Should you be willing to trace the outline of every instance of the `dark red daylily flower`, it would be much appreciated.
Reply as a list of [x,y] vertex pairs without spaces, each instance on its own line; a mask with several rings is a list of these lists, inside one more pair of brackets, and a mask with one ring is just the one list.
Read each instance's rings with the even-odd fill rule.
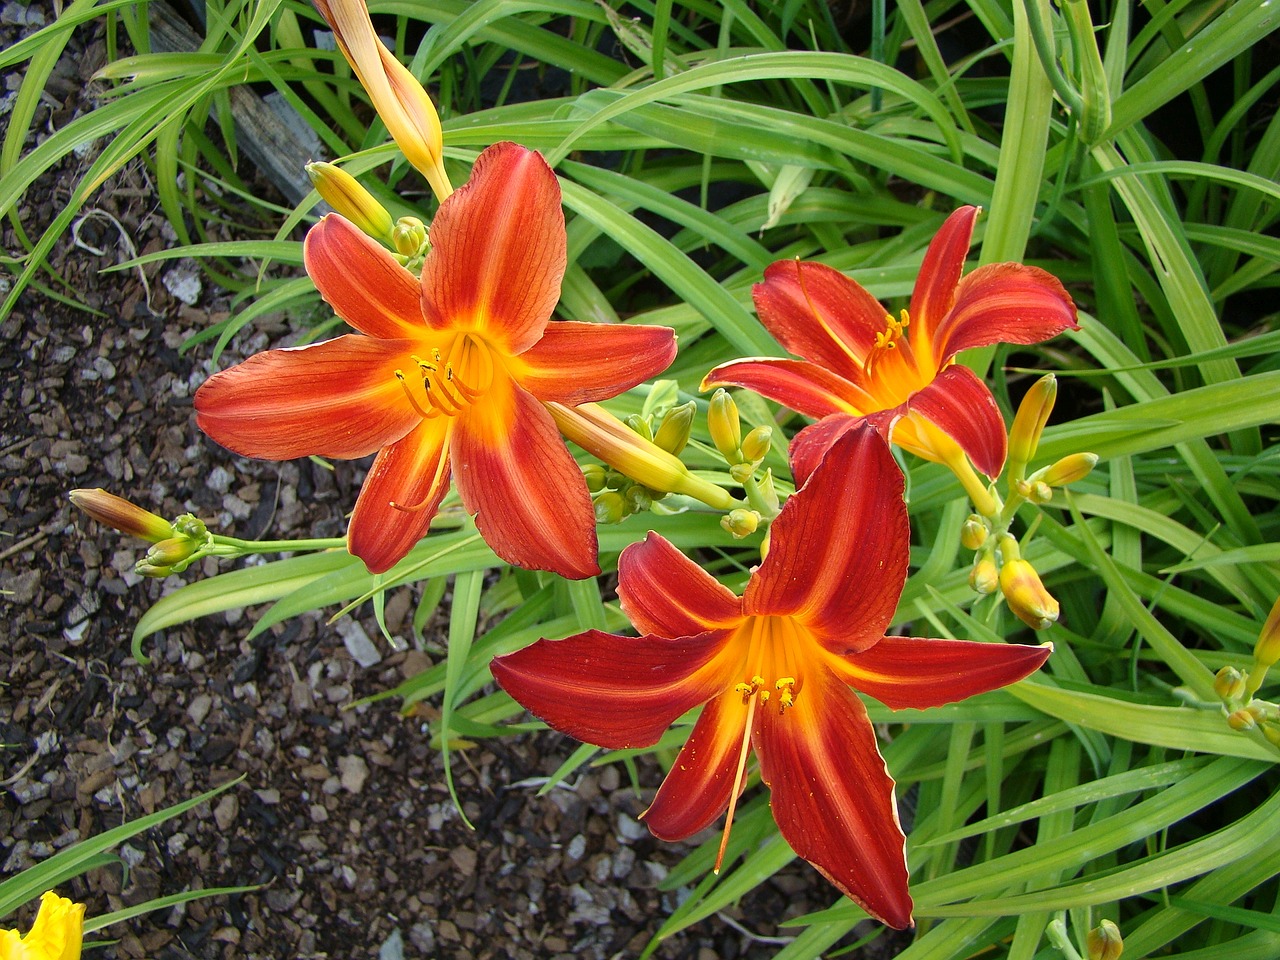
[[485,541],[506,561],[579,579],[599,572],[593,510],[585,482],[544,404],[572,405],[611,397],[664,370],[675,356],[674,333],[663,327],[551,321],[566,263],[566,235],[557,179],[540,155],[512,143],[499,143],[479,156],[470,182],[441,205],[430,230],[431,245],[420,280],[342,217],[329,215],[309,231],[303,251],[308,272],[333,310],[361,333],[303,347],[266,351],[210,378],[196,393],[197,424],[214,440],[242,455],[279,460],[311,455],[352,459],[378,451],[350,521],[348,547],[375,573],[391,568],[425,533],[453,478]]
[[1052,648],[886,636],[908,570],[908,528],[901,475],[883,439],[866,424],[847,432],[773,523],[768,553],[738,598],[656,533],[624,550],[619,561],[619,600],[641,637],[629,638],[591,631],[558,641],[546,640],[492,662],[493,676],[514,698],[553,727],[587,742],[613,749],[651,746],[684,711],[707,704],[644,818],[657,837],[680,840],[708,826],[738,800],[748,753],[754,750],[780,831],[796,852],[872,915],[899,929],[912,924],[903,836],[897,817],[893,788],[864,707],[851,686],[895,708],[922,708],[948,703],[1019,680],[1042,665]]
[[746,387],[819,421],[797,434],[790,452],[798,482],[808,475],[837,436],[866,416],[897,444],[926,459],[953,464],[963,451],[989,477],[999,476],[1006,454],[1005,424],[989,389],[974,373],[952,360],[962,350],[998,343],[1031,344],[1077,327],[1075,306],[1060,282],[1043,269],[1012,263],[989,264],[961,277],[978,209],[968,205],[952,213],[928,247],[908,310],[895,319],[865,288],[836,270],[817,262],[778,261],[766,269],[764,282],[752,288],[759,319],[786,349],[804,359],[752,358],[733,361],[710,370],[701,388],[732,385]]

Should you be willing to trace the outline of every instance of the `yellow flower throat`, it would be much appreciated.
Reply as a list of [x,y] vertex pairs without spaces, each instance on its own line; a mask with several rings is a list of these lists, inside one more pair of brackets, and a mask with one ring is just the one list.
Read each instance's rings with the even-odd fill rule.
[[401,368],[393,372],[413,409],[424,419],[432,419],[441,415],[452,417],[463,412],[491,388],[494,376],[494,359],[486,342],[474,334],[466,333],[454,337],[444,354],[439,347],[431,347],[428,360],[416,355],[410,355],[420,379],[421,393],[415,396],[414,384]]

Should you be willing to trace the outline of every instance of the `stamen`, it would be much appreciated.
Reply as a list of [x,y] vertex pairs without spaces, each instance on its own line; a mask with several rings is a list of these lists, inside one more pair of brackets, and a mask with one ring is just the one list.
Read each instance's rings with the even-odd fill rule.
[[425,419],[430,419],[439,415],[437,410],[424,410],[413,397],[407,384],[406,379],[401,370],[395,369],[394,374],[405,393],[406,397],[414,410]]
[[[739,795],[742,788],[757,699],[753,696],[748,698],[748,709],[740,751],[723,833],[713,870],[717,876],[720,872],[728,841]],[[763,678],[753,678],[753,687],[757,680],[763,684]],[[742,683],[738,686],[748,686]]]

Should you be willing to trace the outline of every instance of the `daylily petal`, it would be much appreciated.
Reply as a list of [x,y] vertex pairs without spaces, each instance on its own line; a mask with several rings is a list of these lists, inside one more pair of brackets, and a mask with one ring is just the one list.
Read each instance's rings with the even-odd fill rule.
[[194,398],[198,427],[217,442],[240,455],[281,461],[311,455],[344,458],[362,457],[403,436],[419,421],[395,376],[395,370],[407,365],[414,342],[349,335],[303,347],[268,350],[211,377],[197,391]]
[[1070,296],[1057,278],[1040,268],[1013,263],[997,263],[978,268],[960,281],[955,293],[954,305],[937,330],[935,348],[940,357],[950,357],[963,350],[997,343],[1028,344],[1041,342],[1069,329],[1078,329],[1076,308]]
[[801,429],[792,440],[788,451],[793,476],[798,487],[805,483],[834,443],[861,422],[860,418],[845,414],[833,414]]
[[730,628],[742,621],[742,600],[657,533],[650,531],[644,541],[628,545],[618,559],[619,581],[617,592],[623,610],[639,632],[672,637],[686,636]]
[[805,261],[788,260],[772,263],[764,272],[764,282],[753,286],[753,297],[761,322],[787,350],[798,356],[823,366],[852,383],[864,385],[863,363],[875,342],[876,334],[885,329],[886,310],[869,292],[844,274],[824,264]]
[[819,418],[838,413],[858,415],[878,406],[870,395],[855,384],[817,364],[805,361],[762,357],[737,360],[716,366],[706,375],[699,389],[703,391],[722,386],[740,386],[758,393],[804,415]]
[[675,334],[670,328],[657,326],[557,321],[547,325],[540,340],[518,357],[510,361],[517,380],[537,399],[571,405],[611,398],[665,370],[676,356]]
[[560,287],[566,264],[566,236],[558,182],[541,155],[513,143],[498,143],[485,150],[476,161],[470,181],[441,205],[430,228],[431,246],[422,271],[422,312],[430,328],[476,331],[508,355],[523,353],[539,340],[560,296]]
[[743,598],[743,611],[750,615],[792,615],[826,648],[840,654],[863,650],[879,641],[890,623],[907,574],[909,531],[903,495],[904,479],[885,442],[872,425],[864,423],[848,431],[833,444],[818,467],[773,522],[769,553],[749,582]]
[[322,296],[338,316],[360,332],[379,338],[421,338],[426,332],[422,318],[420,285],[418,279],[381,246],[340,215],[330,213],[309,230],[304,241],[304,261],[306,269]]
[[424,421],[405,438],[382,449],[370,469],[356,503],[348,528],[348,551],[361,558],[372,573],[384,572],[405,556],[425,534],[449,486],[448,436],[453,424],[447,417]]
[[458,416],[452,443],[455,482],[467,510],[476,515],[476,527],[494,552],[507,561],[531,569],[551,570],[573,580],[599,574],[594,512],[581,470],[567,449],[549,413],[534,397],[501,374],[479,402]]
[[707,701],[726,686],[725,674],[714,661],[730,634],[723,631],[671,639],[646,635],[638,638],[621,637],[593,630],[561,640],[543,639],[517,652],[492,660],[491,667],[495,680],[520,704],[552,727],[578,739],[613,750],[652,746],[666,731],[672,722],[690,709]]
[[937,329],[946,317],[956,297],[956,290],[968,252],[975,222],[980,209],[972,206],[962,206],[949,216],[928,246],[912,295],[909,312],[912,323],[910,333],[913,349],[932,358],[932,367],[937,368],[946,357],[938,352]]
[[905,855],[905,839],[898,821],[893,782],[878,751],[873,730],[862,703],[830,673],[818,669],[808,676],[792,707],[783,712],[768,709],[759,711],[754,742],[763,779],[771,791],[771,806],[778,828],[793,850],[874,917],[899,930],[912,924],[912,908]]
[[739,694],[729,691],[710,701],[703,711],[643,818],[655,836],[666,841],[682,840],[710,825],[726,810],[731,798],[748,710]]
[[[969,368],[956,364],[943,371],[929,384],[910,398],[908,420],[923,417],[954,440],[965,452],[976,467],[990,477],[997,477],[1003,468],[1007,447],[1007,436],[1004,420],[988,387]],[[922,452],[914,447],[907,447],[918,453]],[[941,458],[926,454],[931,460]],[[902,442],[895,432],[895,441]]]
[[1022,679],[1041,667],[1052,652],[1052,644],[1036,646],[888,636],[870,649],[841,658],[832,658],[830,663],[843,681],[894,709],[921,709],[955,702],[1002,687]]

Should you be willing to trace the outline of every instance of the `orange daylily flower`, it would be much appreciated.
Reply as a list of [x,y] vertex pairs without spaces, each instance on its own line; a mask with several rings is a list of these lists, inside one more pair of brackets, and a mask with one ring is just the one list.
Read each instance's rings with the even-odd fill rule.
[[850,686],[896,709],[937,706],[1002,686],[1028,676],[1046,660],[1052,648],[885,636],[907,575],[909,542],[903,478],[882,438],[866,424],[847,432],[774,521],[767,555],[739,598],[656,533],[624,550],[619,561],[618,600],[641,636],[632,639],[592,630],[563,640],[544,640],[492,662],[493,676],[516,700],[552,726],[584,741],[615,750],[653,745],[677,717],[700,704],[707,704],[644,818],[661,839],[681,840],[708,826],[727,808],[731,821],[749,753],[755,752],[779,830],[794,850],[870,914],[899,929],[912,924],[903,834],[897,819],[894,791],[864,706]]
[[760,321],[786,349],[804,359],[750,358],[725,363],[708,372],[701,389],[732,385],[746,387],[819,421],[797,434],[790,451],[798,482],[808,475],[837,437],[865,416],[897,444],[924,458],[954,466],[964,454],[987,476],[998,477],[1006,456],[1005,424],[989,388],[970,370],[953,362],[959,351],[997,343],[1032,344],[1077,327],[1075,306],[1060,281],[1042,269],[1014,263],[988,264],[961,278],[978,208],[965,205],[948,217],[928,248],[907,310],[895,318],[862,286],[836,270],[818,262],[779,261],[766,268],[764,281],[752,289]]
[[210,378],[195,394],[197,423],[211,438],[241,455],[280,460],[311,455],[352,459],[378,451],[350,521],[348,546],[374,573],[390,569],[425,533],[453,478],[480,532],[498,555],[511,563],[580,578],[598,573],[593,508],[581,471],[563,443],[545,403],[572,405],[612,397],[664,370],[675,356],[674,333],[663,327],[551,321],[566,263],[566,235],[557,179],[540,155],[512,143],[499,143],[479,156],[470,182],[441,205],[431,228],[431,243],[420,281],[383,248],[337,214],[324,217],[307,235],[303,253],[308,272],[334,311],[361,333],[303,347],[269,350]]

